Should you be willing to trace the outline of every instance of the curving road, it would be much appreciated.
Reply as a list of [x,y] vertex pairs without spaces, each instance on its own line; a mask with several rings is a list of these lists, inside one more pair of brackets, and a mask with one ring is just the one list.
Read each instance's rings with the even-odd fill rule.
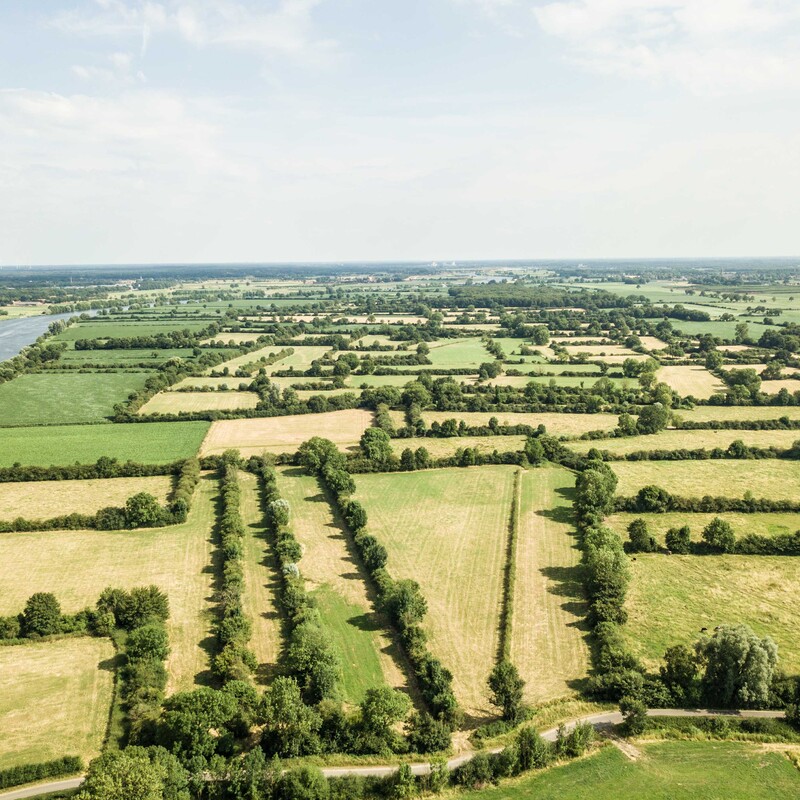
[[[736,718],[784,718],[784,711],[684,709],[648,709],[648,716],[657,717],[717,717],[724,716]],[[0,793],[0,800],[22,800],[53,792],[74,789],[80,786],[83,781],[83,776],[48,782]],[[383,777],[391,774],[397,770],[397,764],[386,765],[327,767],[321,770],[326,777],[353,775]],[[577,718],[564,724],[568,733],[579,723],[589,723],[599,730],[621,723],[624,719],[619,711],[609,711]],[[469,751],[447,760],[447,767],[452,770],[471,759],[476,753]],[[430,772],[430,763],[411,763],[411,772],[417,776]],[[559,728],[552,728],[541,733],[543,738],[549,741],[555,741]],[[497,753],[503,748],[492,748],[488,752]]]

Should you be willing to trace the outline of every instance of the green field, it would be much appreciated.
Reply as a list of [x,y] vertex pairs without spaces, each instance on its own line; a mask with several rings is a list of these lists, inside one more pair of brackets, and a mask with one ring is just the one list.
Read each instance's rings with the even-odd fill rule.
[[14,428],[5,430],[0,438],[0,467],[6,467],[18,462],[27,465],[64,465],[74,463],[93,463],[101,456],[115,457],[121,461],[131,460],[143,463],[167,463],[196,454],[209,428],[209,422],[175,422],[165,423],[61,426]]
[[700,422],[734,420],[741,421],[776,419],[784,417],[795,420],[800,418],[800,406],[697,406],[690,410],[677,409],[674,413],[677,418],[690,422]]
[[62,353],[58,363],[73,364],[97,364],[112,367],[118,366],[123,367],[130,364],[137,364],[141,362],[152,364],[153,368],[170,359],[175,358],[194,360],[193,350],[188,348],[176,348],[174,349],[160,349],[156,350],[140,349],[94,350],[67,350]]
[[413,438],[391,439],[391,446],[394,452],[398,457],[407,447],[414,451],[422,447],[426,449],[432,458],[444,458],[452,456],[460,448],[476,448],[481,452],[486,452],[490,453],[496,450],[499,452],[518,451],[523,448],[526,440],[526,436],[509,435],[507,436],[493,436],[475,437],[471,436],[442,438],[436,437]]
[[[448,419],[463,420],[467,426],[486,426],[493,417],[502,425],[528,425],[534,427],[545,425],[548,434],[557,436],[562,435],[577,436],[593,430],[613,430],[617,425],[618,419],[616,415],[604,413],[589,414],[546,412],[528,413],[494,412],[424,411],[422,416],[428,427],[435,421],[441,423]],[[402,412],[397,412],[401,415],[398,419],[399,424],[403,424]]]
[[71,423],[99,422],[111,415],[114,404],[124,402],[131,393],[142,389],[149,373],[42,374],[25,374],[13,380],[0,385],[0,406],[3,410],[2,426],[14,426]]
[[467,800],[583,800],[589,796],[594,800],[757,800],[797,797],[800,792],[800,773],[782,752],[768,751],[748,743],[674,741],[636,744],[641,756],[633,760],[611,744],[592,755],[572,763],[486,789],[457,795]]
[[154,336],[158,334],[187,330],[194,332],[200,330],[209,324],[212,320],[188,320],[184,318],[178,318],[173,321],[124,321],[111,319],[107,321],[101,321],[94,319],[89,322],[78,322],[71,325],[54,338],[58,340],[72,342],[80,339],[137,337],[138,336]]
[[430,352],[428,356],[434,368],[476,368],[482,363],[493,361],[494,357],[488,352],[479,338],[468,338],[464,339],[447,339],[430,343]]

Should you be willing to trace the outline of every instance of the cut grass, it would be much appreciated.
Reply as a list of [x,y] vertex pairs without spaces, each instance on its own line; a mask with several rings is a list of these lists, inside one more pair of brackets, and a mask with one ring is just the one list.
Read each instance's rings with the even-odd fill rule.
[[29,519],[45,519],[73,513],[92,514],[106,506],[123,506],[128,498],[140,492],[152,494],[163,506],[172,487],[172,476],[140,477],[81,480],[0,483],[0,520],[10,520],[20,516]]
[[535,427],[541,424],[545,425],[548,433],[552,435],[565,435],[576,436],[594,430],[613,430],[617,425],[619,418],[615,415],[602,413],[594,414],[580,414],[551,412],[529,413],[501,412],[470,412],[424,411],[422,415],[428,427],[435,421],[442,422],[448,419],[464,420],[465,424],[471,426],[488,425],[489,420],[494,417],[502,425],[514,425],[523,424]]
[[105,732],[113,688],[114,650],[109,639],[82,637],[0,648],[0,769],[51,760],[70,755],[79,755],[86,762],[99,754]]
[[156,414],[178,414],[184,412],[189,413],[213,410],[230,410],[255,408],[259,400],[259,396],[254,392],[226,391],[228,392],[161,392],[152,397],[139,411],[139,415]]
[[372,425],[374,413],[361,409],[350,409],[325,413],[265,418],[215,421],[212,425],[202,446],[202,455],[220,453],[229,448],[239,448],[243,456],[256,455],[264,452],[273,453],[295,452],[300,444],[314,436],[319,436],[329,439],[342,448],[357,446],[361,435],[366,428]]
[[102,590],[108,586],[126,588],[155,584],[168,594],[170,605],[170,617],[167,623],[171,651],[167,664],[170,691],[192,688],[197,682],[207,682],[208,657],[212,620],[209,604],[212,595],[211,534],[215,519],[214,499],[217,483],[206,475],[198,485],[187,523],[166,528],[117,532],[93,531],[67,531],[32,533],[7,533],[0,536],[0,559],[16,568],[0,573],[0,614],[19,613],[29,596],[36,592],[53,592],[67,614],[95,604]]
[[[326,346],[312,345],[307,346],[295,346],[292,354],[267,368],[267,373],[270,374],[288,369],[292,369],[305,370],[309,368],[314,360],[321,359],[331,348]],[[257,352],[261,355],[261,350]]]
[[478,368],[480,364],[494,360],[494,357],[490,355],[479,338],[466,338],[464,339],[446,339],[439,342],[430,343],[430,351],[428,357],[433,368],[448,369]]
[[469,716],[483,718],[490,714],[486,680],[497,656],[499,619],[514,467],[493,466],[480,468],[430,470],[408,473],[356,475],[356,498],[365,505],[369,518],[368,528],[389,551],[388,570],[396,578],[412,578],[419,583],[430,609],[422,625],[429,634],[431,649],[453,673],[455,694]]
[[40,374],[25,374],[0,386],[0,406],[3,410],[2,426],[14,426],[71,423],[100,422],[111,415],[114,404],[124,402],[131,393],[142,389],[149,373],[93,373],[63,374],[44,373]]
[[724,555],[720,556],[688,556],[652,554],[639,554],[631,565],[633,575],[626,604],[630,617],[624,629],[629,646],[649,667],[656,667],[668,647],[678,644],[693,645],[704,626],[710,630],[719,625],[745,623],[758,634],[771,636],[779,646],[780,666],[790,674],[795,674],[800,666],[800,648],[796,634],[798,605],[800,601],[800,559],[785,557]]
[[779,419],[785,417],[795,420],[800,419],[800,406],[697,406],[692,410],[676,410],[674,414],[676,418],[689,422],[732,421],[747,421]]
[[570,694],[575,690],[575,682],[587,675],[589,656],[587,642],[586,608],[582,590],[576,535],[573,527],[571,507],[574,479],[572,473],[560,468],[539,468],[521,473],[521,501],[512,634],[511,659],[526,682],[525,697],[529,703],[540,703]]
[[125,461],[130,460],[142,463],[167,463],[196,455],[211,423],[201,422],[140,423],[35,427],[23,427],[4,430],[0,439],[0,467],[7,467],[17,463],[40,466],[63,465],[74,463],[93,463],[103,455]]
[[184,318],[179,318],[172,321],[153,321],[147,320],[141,321],[129,320],[125,321],[117,320],[100,321],[96,319],[88,322],[76,322],[57,335],[54,340],[73,342],[79,339],[100,339],[148,336],[184,330],[197,331],[207,326],[211,320],[188,320]]
[[800,500],[800,463],[786,460],[766,459],[741,461],[735,460],[720,460],[656,462],[652,461],[628,462],[612,462],[608,464],[618,476],[617,496],[633,496],[645,485],[657,485],[675,495],[691,497],[702,497],[706,495],[730,497],[743,497],[749,490],[754,497],[778,500]]
[[440,438],[436,437],[391,439],[391,445],[394,453],[399,456],[407,447],[414,451],[421,447],[425,448],[433,458],[446,458],[451,456],[460,448],[476,448],[481,452],[486,452],[490,453],[496,450],[500,452],[517,451],[522,449],[526,440],[525,436],[510,435],[506,436],[462,437]]
[[698,399],[707,399],[716,393],[725,391],[725,384],[703,366],[684,365],[665,366],[658,370],[657,375],[658,380],[664,382],[680,395],[684,397],[692,396]]

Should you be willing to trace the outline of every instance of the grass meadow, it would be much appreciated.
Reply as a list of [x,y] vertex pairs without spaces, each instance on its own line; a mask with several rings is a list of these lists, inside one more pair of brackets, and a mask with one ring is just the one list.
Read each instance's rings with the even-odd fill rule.
[[440,438],[436,437],[392,439],[391,444],[394,453],[398,456],[408,447],[414,451],[423,446],[433,458],[444,458],[452,456],[459,448],[476,448],[481,452],[486,452],[490,453],[496,450],[500,452],[519,451],[524,447],[526,436],[508,435],[510,436],[458,437]]
[[254,408],[260,399],[255,392],[228,391],[226,392],[161,392],[152,397],[139,411],[139,415],[158,414],[172,414],[189,413],[213,410],[230,410]]
[[494,357],[490,355],[478,337],[461,339],[447,339],[430,343],[430,352],[428,356],[433,368],[451,369],[456,368],[478,368],[480,364],[494,360]]
[[425,422],[429,426],[436,421],[440,423],[448,419],[462,420],[469,426],[487,425],[492,417],[496,418],[500,424],[511,425],[525,424],[535,427],[541,424],[546,426],[548,434],[577,436],[593,430],[611,430],[617,426],[618,416],[604,413],[590,414],[583,414],[548,412],[527,413],[499,412],[424,411],[422,415]]
[[190,361],[194,359],[193,350],[189,348],[176,348],[174,349],[127,349],[105,350],[66,350],[62,354],[58,362],[70,365],[77,364],[94,364],[111,367],[125,368],[132,364],[146,363],[155,369],[164,362],[174,358],[179,358]]
[[3,431],[0,441],[0,467],[8,467],[18,462],[25,465],[49,466],[76,463],[93,463],[102,456],[114,457],[122,461],[131,460],[142,463],[166,463],[196,455],[210,426],[209,422],[193,422],[151,423],[128,423],[108,425],[85,425],[11,428]]
[[724,421],[728,420],[741,421],[770,420],[785,417],[795,420],[800,419],[800,406],[697,406],[690,410],[677,410],[673,413],[677,418],[690,422]]
[[368,528],[389,551],[388,570],[396,578],[412,578],[418,581],[430,608],[423,624],[429,635],[431,649],[453,673],[455,694],[469,716],[482,718],[490,714],[486,681],[497,654],[503,578],[515,468],[500,466],[430,470],[408,473],[356,475],[356,497],[365,507],[369,516]]
[[724,383],[702,366],[696,365],[662,366],[657,373],[658,380],[665,383],[682,396],[693,396],[698,399],[706,399],[718,392],[724,392],[726,388]]
[[85,762],[98,755],[103,741],[113,692],[114,648],[108,639],[81,637],[55,641],[0,647],[0,769],[75,755],[81,756]]
[[95,319],[85,322],[76,322],[57,335],[54,340],[73,342],[80,339],[102,339],[147,336],[153,336],[174,331],[188,330],[193,332],[200,330],[208,325],[211,320],[188,320],[184,318],[179,318],[172,321],[146,321],[129,320],[125,321],[110,319],[106,321]]

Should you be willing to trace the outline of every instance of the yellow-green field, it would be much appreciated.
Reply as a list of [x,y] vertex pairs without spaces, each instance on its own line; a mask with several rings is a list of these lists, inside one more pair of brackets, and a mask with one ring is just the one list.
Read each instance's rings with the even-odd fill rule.
[[15,568],[0,571],[0,614],[20,613],[29,596],[36,592],[53,592],[59,600],[64,612],[73,613],[95,603],[101,591],[108,586],[124,588],[155,584],[168,594],[171,614],[167,624],[171,650],[167,664],[170,691],[186,689],[207,679],[208,659],[207,647],[213,620],[210,604],[213,576],[210,567],[212,555],[212,530],[215,518],[214,499],[217,490],[216,481],[205,475],[198,485],[187,523],[165,528],[117,532],[95,531],[53,531],[29,533],[8,533],[0,536],[0,561]]
[[224,392],[176,392],[161,392],[152,397],[139,411],[139,415],[156,414],[175,414],[217,410],[231,410],[253,408],[257,405],[259,398],[255,392],[230,391]]
[[654,667],[668,647],[680,643],[690,645],[699,637],[701,628],[706,627],[711,632],[716,625],[745,623],[761,636],[770,635],[778,645],[781,665],[789,674],[795,674],[800,666],[800,645],[797,638],[797,609],[800,602],[800,559],[785,557],[723,555],[719,556],[688,556],[652,554],[639,554],[631,565],[633,574],[626,603],[630,618],[624,628],[630,647],[649,667]]
[[511,650],[511,659],[526,682],[525,697],[528,702],[539,703],[568,695],[575,691],[575,682],[587,675],[589,661],[587,640],[586,607],[583,596],[579,564],[580,556],[573,527],[571,506],[574,477],[568,470],[557,468],[541,468],[521,472],[520,513],[516,559],[516,575]]
[[609,464],[619,479],[617,495],[630,496],[646,485],[657,485],[675,495],[691,497],[702,497],[706,495],[730,497],[743,497],[748,490],[757,498],[800,500],[800,462],[787,460],[766,459],[745,461],[735,460],[613,462]]
[[715,393],[725,391],[725,384],[704,367],[697,365],[678,365],[674,366],[664,366],[656,372],[658,380],[665,383],[682,396],[692,396],[698,399],[707,399]]
[[[330,351],[330,347],[315,345],[293,347],[294,352],[290,355],[273,364],[266,369],[268,374],[292,368],[302,370],[308,369],[313,361],[322,358],[326,353]],[[249,356],[249,361],[254,361],[253,355],[265,355],[260,350],[255,354],[251,353]],[[247,363],[248,357],[242,357],[246,360],[242,363]]]
[[100,753],[112,697],[114,649],[108,639],[82,637],[57,641],[4,647],[0,648],[0,769],[73,755],[81,756],[86,762]]
[[374,418],[372,411],[360,409],[350,409],[325,413],[251,419],[224,420],[213,422],[200,450],[202,455],[220,453],[229,448],[237,448],[246,456],[260,454],[264,452],[273,453],[295,452],[300,444],[314,436],[320,436],[331,440],[342,448],[357,447],[361,435],[366,428],[371,426]]
[[57,481],[13,482],[0,483],[0,520],[10,520],[17,517],[29,519],[46,519],[73,513],[92,514],[107,506],[123,506],[128,498],[137,493],[146,492],[154,496],[160,504],[164,504],[172,487],[172,476],[140,477]]
[[591,414],[581,414],[548,412],[534,413],[493,412],[464,412],[424,411],[423,418],[429,427],[435,421],[440,423],[448,419],[462,420],[469,426],[487,425],[492,416],[502,425],[529,425],[535,427],[541,424],[545,426],[549,434],[577,436],[595,430],[613,430],[617,425],[619,416],[605,413]]
[[492,466],[479,468],[430,470],[408,473],[356,475],[356,497],[365,507],[369,516],[368,528],[389,551],[388,570],[396,578],[411,578],[418,581],[430,608],[423,624],[430,637],[430,648],[453,673],[456,697],[472,718],[483,718],[491,714],[485,682],[497,654],[503,575],[515,467]]
[[463,437],[440,438],[436,437],[392,439],[391,444],[394,453],[399,456],[407,447],[414,451],[423,446],[433,458],[444,458],[452,456],[459,448],[476,448],[481,452],[486,452],[490,453],[497,449],[499,452],[518,451],[524,447],[526,436],[507,436]]
[[784,417],[795,420],[800,418],[800,406],[697,406],[690,410],[678,410],[674,412],[677,417],[688,422],[701,422],[733,420],[737,421],[764,420],[778,419]]
[[[239,367],[256,362],[263,357],[268,357],[279,352],[283,348],[276,346],[267,346],[233,358],[207,370],[208,375],[212,372],[221,372],[227,367],[231,374],[231,380],[234,380],[233,375]],[[281,369],[286,367],[280,365],[285,365],[286,361],[285,359],[274,364],[269,368],[274,369]]]

